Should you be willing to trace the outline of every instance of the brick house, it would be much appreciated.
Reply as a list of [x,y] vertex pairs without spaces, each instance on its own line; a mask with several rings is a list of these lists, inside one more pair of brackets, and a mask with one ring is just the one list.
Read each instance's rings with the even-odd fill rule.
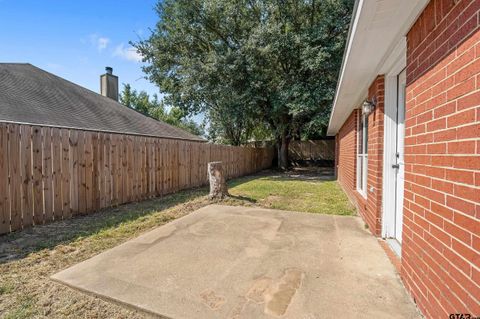
[[431,318],[446,318],[453,313],[466,313],[480,317],[480,0],[357,0],[327,134],[336,136],[336,170],[338,181],[374,235],[384,239],[401,260],[401,277],[407,289],[425,316]]

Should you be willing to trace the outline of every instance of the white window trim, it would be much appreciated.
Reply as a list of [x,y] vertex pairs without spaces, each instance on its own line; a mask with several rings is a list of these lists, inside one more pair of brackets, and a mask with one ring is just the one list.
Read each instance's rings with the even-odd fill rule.
[[[356,184],[357,192],[361,194],[365,198],[367,198],[367,191],[368,169],[368,121],[363,120],[369,116],[362,113],[359,119],[358,127],[363,126],[361,132],[362,132],[361,137],[358,133],[357,142],[357,148],[356,161],[357,169]],[[361,154],[359,149],[360,145],[364,146],[365,149]],[[360,133],[360,130],[356,131]]]

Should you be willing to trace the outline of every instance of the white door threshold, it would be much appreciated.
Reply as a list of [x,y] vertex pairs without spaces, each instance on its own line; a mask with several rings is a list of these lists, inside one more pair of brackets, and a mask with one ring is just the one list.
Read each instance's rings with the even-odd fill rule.
[[392,238],[387,238],[386,240],[390,247],[399,258],[401,258],[401,245],[396,239]]

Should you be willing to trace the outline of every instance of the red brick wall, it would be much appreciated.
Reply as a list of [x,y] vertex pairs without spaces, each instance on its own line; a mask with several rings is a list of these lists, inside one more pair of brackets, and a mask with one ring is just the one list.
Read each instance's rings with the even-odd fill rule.
[[351,201],[355,204],[356,180],[356,156],[357,134],[357,130],[358,120],[357,115],[358,111],[354,110],[337,134],[336,139],[337,150],[336,159],[337,180]]
[[366,211],[363,216],[373,234],[377,236],[381,235],[382,192],[383,160],[384,121],[384,92],[385,86],[384,75],[379,75],[369,88],[369,100],[375,97],[377,104],[374,112],[369,115],[368,142],[368,157],[367,200]]
[[[356,190],[356,165],[357,143],[357,133],[360,114],[360,110],[354,110],[337,134],[337,179],[349,198],[355,205],[364,220],[373,234],[379,236],[381,232],[382,183],[383,153],[383,132],[384,110],[384,76],[378,76],[376,80],[372,83],[369,89],[368,98],[371,100],[374,96],[377,101],[377,105],[374,112],[369,115],[368,142],[368,166],[367,189],[367,200]],[[373,193],[369,190],[373,186]]]
[[480,317],[480,33],[479,29],[480,11],[480,0],[432,0],[407,34],[407,93],[405,156],[406,165],[403,239],[402,252],[402,278],[422,311],[427,317],[448,318],[449,313],[469,313]]

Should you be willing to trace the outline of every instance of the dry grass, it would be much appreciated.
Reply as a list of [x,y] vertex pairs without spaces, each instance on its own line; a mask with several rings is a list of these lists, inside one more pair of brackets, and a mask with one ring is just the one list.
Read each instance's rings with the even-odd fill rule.
[[125,205],[90,215],[36,227],[0,238],[0,314],[5,318],[43,318],[143,318],[143,315],[114,304],[84,294],[51,281],[49,277],[60,270],[66,268],[139,235],[139,234],[177,218],[208,204],[206,197],[207,190],[203,188],[181,192],[163,198]]
[[[199,208],[212,203],[206,198],[207,188],[200,188],[181,192],[164,197],[104,210],[98,213],[36,227],[9,235],[0,237],[0,317],[7,318],[144,318],[145,315],[123,307],[85,294],[49,280],[52,274],[89,258],[153,228],[185,215]],[[231,194],[236,195],[221,202],[230,205],[264,206],[277,208],[276,202],[284,203],[289,191],[278,194],[274,191],[280,185],[297,188],[297,183],[292,184],[290,179],[300,177],[281,175],[287,180],[277,180],[271,185],[266,174],[259,176],[239,179],[231,182]],[[270,190],[265,192],[259,190],[266,181]],[[267,196],[268,200],[261,199],[268,193],[276,194]],[[305,193],[305,198],[310,198],[310,193]],[[282,204],[280,208],[290,209]],[[307,178],[304,183],[312,183]]]

